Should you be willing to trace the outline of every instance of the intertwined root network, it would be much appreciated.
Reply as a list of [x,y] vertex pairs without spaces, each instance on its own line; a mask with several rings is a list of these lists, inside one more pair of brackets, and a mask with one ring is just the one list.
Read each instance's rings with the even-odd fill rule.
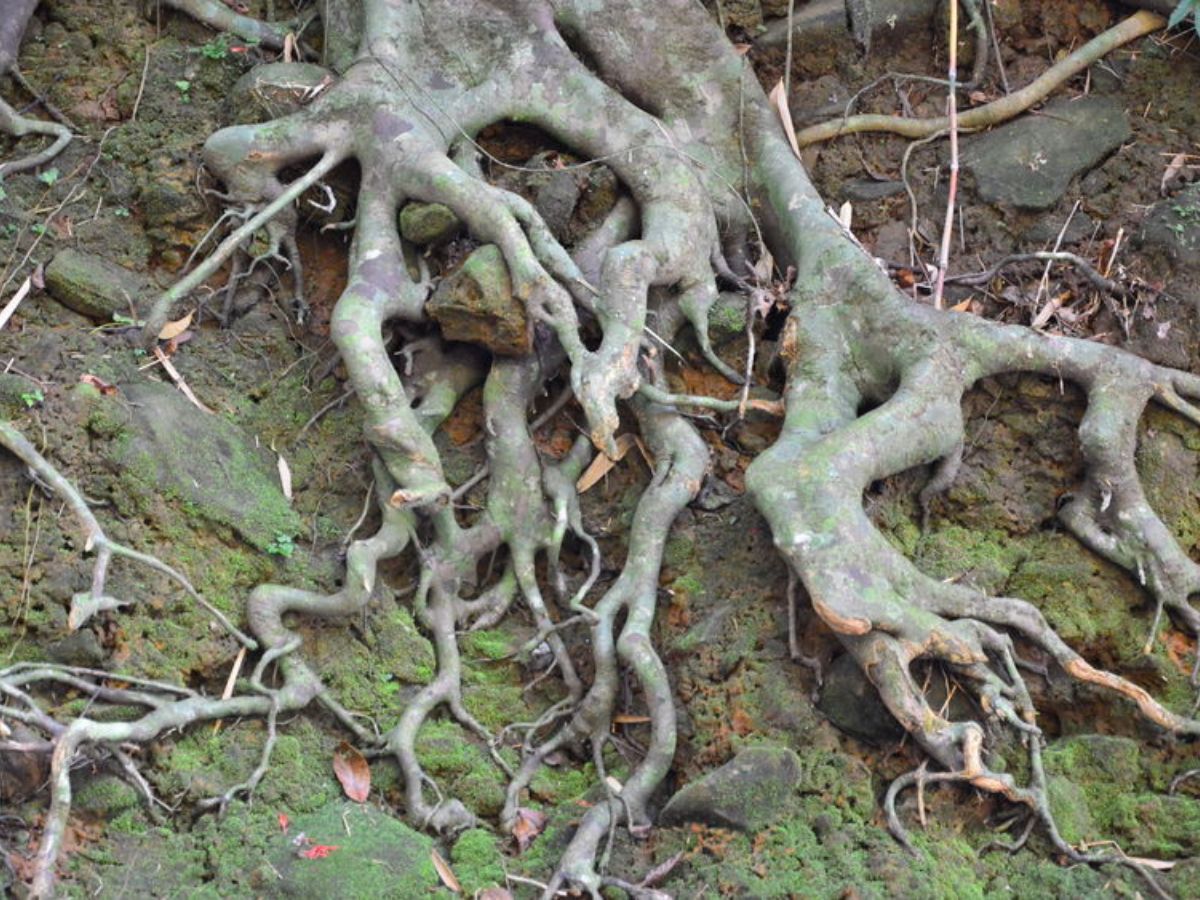
[[[675,748],[674,704],[665,669],[650,639],[664,542],[677,514],[696,496],[708,466],[708,450],[683,409],[739,405],[667,393],[658,346],[689,323],[706,358],[732,376],[708,344],[706,319],[721,277],[744,289],[750,271],[730,271],[767,251],[797,270],[782,348],[787,371],[783,433],[747,472],[747,487],[817,613],[859,663],[891,711],[943,771],[901,778],[886,798],[895,832],[904,834],[893,807],[896,791],[919,780],[961,780],[1029,806],[1064,852],[1051,818],[1040,763],[1041,736],[1014,639],[1040,647],[1071,677],[1121,694],[1165,731],[1195,736],[1200,722],[1164,708],[1139,687],[1087,664],[1028,603],[929,579],[893,549],[863,513],[862,492],[872,482],[925,463],[936,468],[923,500],[952,482],[963,444],[962,395],[977,380],[1004,371],[1036,372],[1074,381],[1087,391],[1088,408],[1080,430],[1088,477],[1062,511],[1063,522],[1089,547],[1133,572],[1178,626],[1196,635],[1200,618],[1189,602],[1200,573],[1146,502],[1132,465],[1138,418],[1152,399],[1200,424],[1200,379],[1098,344],[1053,338],[955,313],[936,313],[901,296],[824,210],[745,63],[691,0],[584,2],[463,3],[366,0],[362,46],[354,65],[310,104],[285,119],[221,130],[205,146],[205,160],[243,221],[195,271],[156,302],[145,333],[154,337],[176,303],[269,222],[282,242],[293,224],[292,202],[346,159],[362,170],[347,286],[332,314],[331,333],[364,411],[366,440],[374,450],[381,529],[350,547],[344,588],[330,596],[269,584],[251,593],[246,614],[258,657],[247,694],[219,701],[156,686],[121,692],[120,701],[149,708],[134,722],[57,724],[41,713],[25,686],[64,676],[49,668],[0,671],[5,713],[16,708],[54,742],[54,790],[35,890],[49,894],[70,802],[69,765],[84,746],[115,747],[204,719],[257,713],[270,720],[320,699],[363,744],[385,745],[404,770],[407,816],[419,826],[450,833],[474,823],[474,813],[435,786],[414,749],[423,722],[440,710],[483,739],[511,778],[500,825],[513,827],[537,767],[559,748],[585,745],[601,774],[622,675],[631,672],[651,721],[646,752],[620,786],[605,778],[608,800],[589,807],[547,888],[632,886],[606,869],[607,843],[617,825],[640,831],[651,822],[649,801],[671,766]],[[447,204],[478,240],[497,245],[535,325],[537,352],[524,358],[495,358],[426,340],[412,350],[412,366],[399,374],[383,340],[389,322],[422,324],[429,284],[409,263],[396,228],[396,210],[410,199]],[[414,612],[436,647],[437,672],[381,741],[361,728],[323,688],[283,615],[344,616],[362,608],[378,590],[378,564],[411,550],[421,562]],[[473,136],[496,121],[532,122],[572,151],[612,167],[629,195],[569,253],[526,201],[483,180]],[[563,699],[521,730],[521,760],[511,769],[493,736],[463,706],[457,633],[496,623],[519,601],[529,611],[563,686]],[[599,547],[583,528],[575,482],[597,450],[612,452],[622,406],[635,421],[655,468],[638,504],[621,575],[601,591]],[[467,523],[458,513],[432,435],[465,391],[482,382],[489,479],[484,508]],[[562,372],[586,420],[586,432],[560,460],[543,456],[533,442],[540,399]],[[939,660],[975,687],[987,721],[948,721],[931,708],[910,672],[916,660]],[[987,768],[985,724],[1011,728],[1024,736],[1033,762],[1028,786]],[[568,628],[588,629],[592,660],[583,668],[562,638]],[[568,572],[559,554],[569,535],[589,564]],[[252,788],[268,766],[270,740],[258,771],[215,803]],[[480,563],[499,553],[503,571],[480,584]],[[601,339],[589,350],[580,329],[595,326]]]

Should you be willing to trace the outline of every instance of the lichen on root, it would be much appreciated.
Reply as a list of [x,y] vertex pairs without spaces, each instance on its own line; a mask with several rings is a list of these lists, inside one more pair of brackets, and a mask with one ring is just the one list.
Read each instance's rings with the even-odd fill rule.
[[[1133,572],[1180,628],[1200,633],[1200,616],[1189,602],[1200,573],[1146,502],[1133,466],[1137,421],[1151,400],[1200,423],[1200,377],[1154,365],[1112,347],[1052,337],[921,306],[900,294],[824,209],[746,63],[693,0],[526,0],[516,3],[365,0],[361,46],[353,65],[304,108],[280,120],[223,129],[205,144],[204,161],[244,220],[208,259],[155,303],[145,334],[152,341],[174,305],[265,226],[283,246],[294,223],[293,200],[344,161],[355,159],[361,171],[348,283],[332,314],[331,334],[364,410],[366,439],[374,452],[381,528],[349,549],[345,586],[332,596],[265,584],[249,596],[246,619],[260,647],[249,694],[224,700],[141,691],[117,698],[150,710],[130,722],[52,721],[23,688],[48,672],[0,671],[7,704],[55,742],[52,807],[42,845],[35,894],[50,893],[70,800],[69,767],[80,747],[148,740],[166,729],[229,715],[277,716],[320,699],[359,739],[394,753],[405,779],[405,814],[419,826],[450,833],[475,824],[475,813],[437,788],[415,751],[421,725],[440,708],[492,746],[510,781],[500,824],[515,826],[533,774],[560,747],[584,745],[602,774],[622,671],[631,672],[650,720],[650,743],[627,777],[584,815],[546,889],[636,887],[606,868],[607,846],[618,826],[640,833],[651,823],[650,797],[668,773],[675,750],[675,710],[666,671],[651,641],[664,543],[675,516],[696,496],[709,462],[704,442],[665,385],[659,346],[689,324],[713,365],[734,376],[708,345],[707,318],[720,278],[743,290],[754,277],[746,261],[771,256],[796,270],[781,352],[786,368],[783,432],[748,468],[747,487],[813,608],[855,658],[890,710],[943,771],[901,778],[887,797],[892,828],[904,839],[893,805],[896,791],[922,781],[962,781],[1028,806],[1068,857],[1095,862],[1057,837],[1040,768],[1041,733],[1017,655],[1017,641],[1039,648],[1070,677],[1123,695],[1165,732],[1195,737],[1200,722],[1162,707],[1142,688],[1086,663],[1029,603],[930,579],[892,548],[863,513],[862,493],[872,482],[919,465],[936,465],[931,491],[950,484],[963,446],[962,396],[976,381],[1003,372],[1035,372],[1077,382],[1089,397],[1080,435],[1089,475],[1060,513],[1066,526],[1093,550]],[[505,360],[427,341],[414,350],[412,370],[397,372],[383,336],[391,321],[422,327],[429,284],[411,265],[396,226],[396,209],[409,200],[443,203],[505,258],[516,295],[536,322],[537,353]],[[378,588],[378,564],[412,550],[422,568],[413,611],[437,649],[437,672],[381,740],[366,732],[326,693],[283,615],[343,616],[363,608]],[[497,121],[531,122],[577,154],[609,165],[629,196],[594,233],[569,253],[525,199],[485,182],[476,161],[478,132]],[[515,769],[463,703],[458,632],[497,622],[518,601],[527,607],[563,684],[563,699],[526,728]],[[575,482],[597,449],[612,454],[622,406],[635,421],[654,460],[654,474],[635,511],[626,561],[616,581],[596,590],[600,551],[583,526]],[[463,393],[482,382],[490,477],[484,509],[462,518],[432,435]],[[529,421],[539,396],[564,369],[588,432],[558,461],[538,453]],[[985,721],[950,721],[932,709],[910,672],[916,660],[939,660],[975,689]],[[1030,784],[989,768],[986,752],[992,727],[1015,729],[1030,748]],[[564,572],[559,553],[569,534],[588,551],[590,569]],[[562,638],[565,628],[588,629],[592,658],[584,668]],[[480,583],[480,562],[503,559],[500,575]]]

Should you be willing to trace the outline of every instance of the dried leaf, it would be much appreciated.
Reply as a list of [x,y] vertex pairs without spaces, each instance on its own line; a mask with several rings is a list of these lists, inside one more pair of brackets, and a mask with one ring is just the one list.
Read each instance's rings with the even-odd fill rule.
[[800,150],[796,138],[793,120],[789,109],[788,102],[782,78],[771,91],[768,99],[779,115],[786,136],[793,152],[797,158],[801,158]]
[[1165,195],[1171,185],[1181,172],[1186,162],[1187,154],[1181,152],[1174,155],[1168,164],[1161,179],[1160,188],[1160,192]]
[[639,724],[652,722],[650,716],[627,714],[619,714],[612,717],[613,724]]
[[38,264],[34,269],[30,276],[33,287],[39,290],[43,290],[45,286],[44,277],[44,264]]
[[650,888],[662,882],[678,864],[683,858],[685,852],[681,851],[656,866],[649,871],[640,882],[639,887]]
[[4,306],[0,311],[0,329],[3,329],[20,304],[28,293],[32,283],[32,276],[25,279],[12,297]]
[[616,452],[615,458],[602,453],[598,454],[592,461],[577,481],[576,488],[579,493],[584,493],[597,483],[626,455],[630,448],[636,445],[633,435],[627,433],[615,438]]
[[106,382],[102,379],[92,374],[82,374],[79,379],[81,383],[89,384],[97,389],[102,395],[107,396],[115,395],[118,391],[116,387]]
[[290,820],[286,813],[280,812],[277,817],[281,830],[285,835],[289,830]]
[[507,889],[492,886],[484,889],[475,895],[475,900],[513,900],[513,896]]
[[298,856],[308,859],[320,859],[328,857],[331,853],[339,849],[339,845],[332,845],[314,844],[298,852]]
[[840,206],[837,219],[845,230],[850,231],[853,219],[853,210],[852,203],[847,200]]
[[278,472],[283,494],[289,502],[293,499],[292,480],[290,468],[287,462],[283,456],[279,453],[278,458]]
[[68,630],[72,632],[76,631],[80,628],[94,615],[99,612],[114,610],[130,605],[131,601],[122,600],[106,595],[95,597],[90,590],[76,593],[72,596],[68,619]]
[[213,414],[212,410],[199,401],[171,362],[169,358],[157,345],[153,351],[156,358],[184,395],[198,408],[209,414]]
[[335,750],[333,761],[334,771],[347,797],[359,803],[365,802],[369,796],[371,777],[369,765],[361,753],[347,742],[342,741]]
[[623,789],[623,785],[616,777],[609,775],[604,779],[607,786],[613,794],[620,794]]
[[547,824],[547,815],[537,810],[526,808],[518,808],[516,820],[512,828],[512,833],[517,841],[519,852],[524,852],[531,844],[536,837],[541,834]]
[[762,247],[760,256],[756,263],[752,266],[752,271],[758,284],[766,286],[771,284],[774,273],[774,260],[772,254],[764,247]]
[[960,312],[966,312],[970,310],[972,299],[973,298],[970,297],[951,307],[951,311]]
[[1137,857],[1127,857],[1128,861],[1144,867],[1160,871],[1168,871],[1172,869],[1177,865],[1176,861],[1168,861],[1149,858]]
[[190,325],[194,315],[194,310],[180,319],[166,323],[160,331],[158,335],[158,340],[168,341],[174,339],[185,331]]
[[442,883],[450,890],[455,893],[461,893],[461,885],[449,865],[443,858],[436,849],[431,849],[431,859]]
[[225,686],[221,696],[221,700],[227,700],[232,697],[235,685],[247,653],[247,648],[243,645],[236,656]]

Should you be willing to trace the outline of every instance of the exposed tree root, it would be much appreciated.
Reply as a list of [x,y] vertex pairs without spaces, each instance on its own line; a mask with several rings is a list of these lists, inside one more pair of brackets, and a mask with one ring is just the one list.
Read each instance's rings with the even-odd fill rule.
[[[995,101],[961,112],[958,117],[959,131],[973,131],[1000,124],[1029,109],[1043,100],[1069,79],[1118,47],[1165,27],[1166,19],[1156,13],[1142,10],[1090,41],[1054,65],[1027,86]],[[847,134],[866,132],[888,132],[911,138],[923,138],[950,129],[949,117],[918,119],[876,114],[849,116],[807,127],[795,133],[798,146],[803,147]]]
[[[63,124],[30,118],[22,115],[5,101],[0,98],[0,131],[15,138],[20,138],[33,134],[50,136],[54,140],[43,149],[24,157],[0,163],[0,181],[8,175],[38,167],[54,158],[70,141],[72,136],[69,128]],[[13,0],[5,5],[3,21],[0,21],[0,75],[7,73],[15,61],[27,22],[37,4],[37,0]]]
[[[1200,722],[1159,705],[1143,688],[1091,666],[1061,639],[1032,604],[932,580],[894,550],[867,518],[861,496],[872,482],[920,465],[940,464],[923,502],[952,481],[963,446],[962,396],[979,379],[1004,372],[1034,372],[1077,382],[1089,398],[1079,434],[1089,473],[1060,516],[1085,545],[1132,572],[1179,627],[1198,634],[1200,573],[1147,503],[1133,467],[1137,422],[1151,399],[1200,424],[1200,376],[1169,370],[1104,345],[1061,339],[911,304],[845,235],[808,182],[764,97],[743,75],[743,62],[691,0],[518,3],[366,0],[364,39],[355,65],[309,106],[280,121],[223,129],[206,142],[205,161],[244,220],[216,251],[156,303],[145,334],[152,340],[173,306],[262,228],[281,247],[294,227],[293,200],[340,162],[356,158],[362,173],[348,283],[332,314],[331,333],[364,411],[365,436],[376,456],[375,490],[383,520],[377,534],[349,546],[345,587],[331,595],[263,584],[247,600],[248,627],[262,650],[245,695],[219,701],[165,686],[105,689],[98,674],[76,674],[111,702],[147,710],[131,722],[53,721],[26,687],[65,677],[49,667],[0,670],[1,711],[43,732],[54,745],[52,801],[40,852],[34,895],[49,896],[71,802],[70,761],[88,745],[115,747],[208,719],[241,715],[275,718],[319,698],[362,743],[385,747],[401,764],[409,821],[442,833],[472,825],[475,813],[434,785],[415,751],[421,724],[442,710],[495,749],[499,743],[464,707],[457,632],[497,622],[519,601],[526,607],[562,681],[563,698],[526,729],[501,816],[505,828],[519,820],[528,784],[551,752],[583,744],[602,775],[622,672],[631,673],[651,722],[648,746],[623,783],[585,813],[546,890],[630,885],[606,869],[609,842],[619,826],[640,833],[652,823],[651,796],[671,767],[676,737],[672,692],[651,636],[664,543],[675,516],[696,496],[709,461],[704,443],[677,406],[733,411],[742,403],[675,395],[666,389],[647,322],[668,346],[686,321],[707,349],[707,312],[728,269],[722,260],[756,257],[742,236],[762,232],[774,257],[797,271],[781,353],[787,368],[782,435],[749,467],[747,485],[792,573],[895,716],[943,771],[901,778],[888,794],[889,822],[903,841],[894,796],[917,780],[964,782],[1027,807],[1067,857],[1093,863],[1115,858],[1075,852],[1059,837],[1046,799],[1036,712],[1020,670],[1014,638],[1040,648],[1070,677],[1126,697],[1149,720],[1175,735],[1200,736]],[[429,285],[406,261],[395,212],[407,199],[446,203],[477,237],[500,248],[517,294],[537,323],[537,354],[496,360],[430,340],[410,347],[411,366],[399,373],[382,337],[389,320],[421,325]],[[378,588],[378,565],[412,549],[422,570],[413,610],[436,647],[437,671],[381,740],[367,733],[326,693],[283,615],[345,616],[362,609]],[[630,196],[571,256],[526,201],[483,181],[471,149],[481,128],[505,119],[532,122],[578,153],[607,161]],[[654,475],[637,505],[622,573],[595,598],[600,552],[583,527],[575,483],[596,449],[612,452],[623,403],[655,458]],[[482,381],[489,477],[484,508],[461,520],[432,435],[465,391]],[[588,429],[560,461],[540,456],[531,437],[532,406],[564,368]],[[973,687],[986,721],[950,721],[933,710],[910,672],[916,660],[939,660]],[[988,725],[1019,732],[1029,749],[1033,778],[1028,786],[987,766]],[[591,682],[561,636],[574,626],[591,632]],[[559,554],[568,535],[589,552],[589,571],[567,572]],[[498,578],[477,584],[480,563],[498,553],[505,564]],[[257,771],[214,803],[252,789],[268,765],[270,740]],[[37,469],[21,439],[6,426],[3,442]],[[307,172],[285,185],[280,172],[307,163]],[[601,332],[592,350],[580,334],[590,322]],[[103,535],[79,499],[88,533]]]

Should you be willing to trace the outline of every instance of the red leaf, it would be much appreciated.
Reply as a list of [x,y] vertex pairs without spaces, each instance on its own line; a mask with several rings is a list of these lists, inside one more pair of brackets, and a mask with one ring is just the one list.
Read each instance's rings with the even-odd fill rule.
[[285,834],[288,832],[290,821],[286,813],[278,813],[278,820],[281,831]]
[[333,852],[341,848],[336,845],[329,845],[315,844],[303,850],[299,851],[299,856],[309,859],[315,859],[326,858]]
[[365,802],[369,796],[371,777],[369,765],[360,752],[343,740],[336,749],[333,758],[334,771],[347,797],[359,803]]

